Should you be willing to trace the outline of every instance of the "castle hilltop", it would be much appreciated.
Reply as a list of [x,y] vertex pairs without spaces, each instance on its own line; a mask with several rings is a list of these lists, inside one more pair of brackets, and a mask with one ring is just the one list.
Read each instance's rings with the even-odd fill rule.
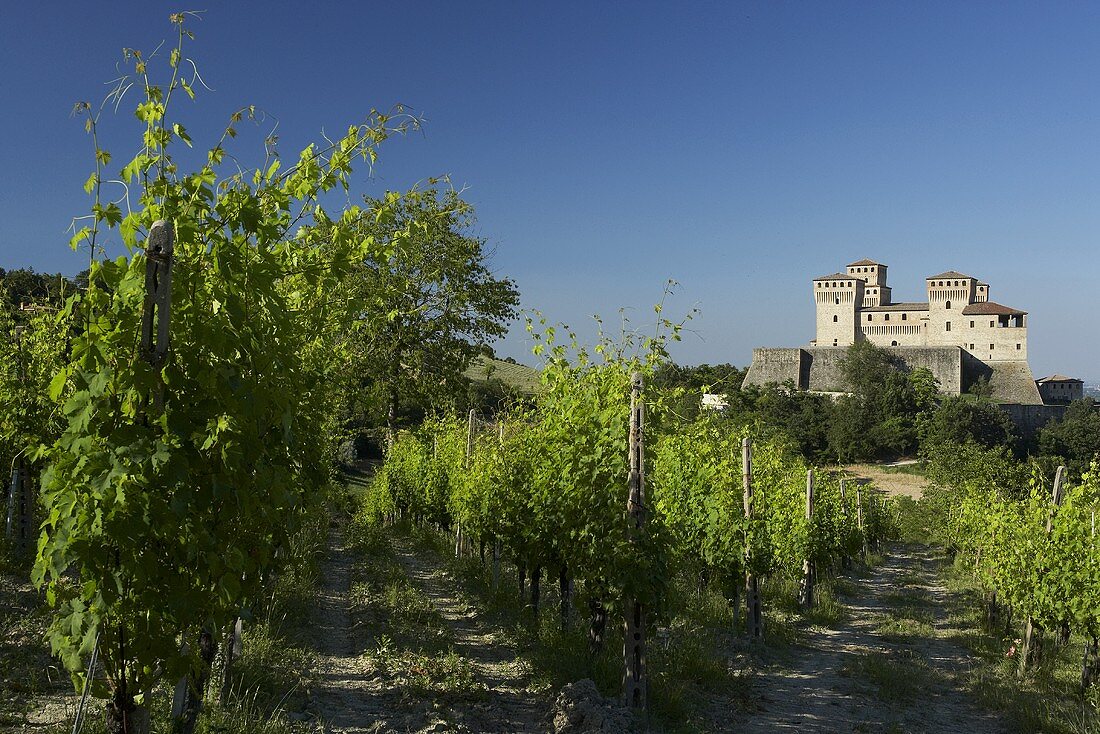
[[962,273],[950,271],[926,278],[927,302],[893,303],[887,280],[887,265],[863,259],[847,266],[847,271],[813,279],[813,289],[816,305],[816,339],[810,342],[814,346],[847,346],[859,340],[866,340],[883,347],[912,346],[957,346],[983,362],[1004,361],[1027,361],[1027,312],[989,301],[989,285]]
[[849,264],[844,271],[812,279],[811,287],[816,307],[816,337],[804,348],[757,348],[744,385],[792,382],[797,389],[841,393],[844,389],[840,365],[846,347],[863,340],[889,349],[907,369],[926,367],[938,378],[943,393],[960,395],[981,379],[989,382],[993,399],[1011,412],[1018,422],[1029,423],[1027,406],[1040,406],[1044,403],[1027,362],[1027,312],[991,301],[989,284],[954,270],[925,278],[927,301],[894,303],[885,264],[865,259]]

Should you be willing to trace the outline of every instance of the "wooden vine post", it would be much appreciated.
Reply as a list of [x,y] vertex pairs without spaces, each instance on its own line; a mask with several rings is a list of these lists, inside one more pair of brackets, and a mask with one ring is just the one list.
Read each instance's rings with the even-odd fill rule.
[[745,579],[746,621],[748,637],[755,641],[763,638],[762,605],[758,579],[752,569],[751,534],[754,514],[752,480],[752,447],[750,438],[746,437],[742,440],[743,511],[746,524],[746,543],[744,553]]
[[[1019,665],[1017,673],[1018,677],[1023,678],[1029,668],[1039,664],[1042,658],[1043,636],[1043,630],[1030,614],[1027,621],[1019,654]],[[1062,503],[1065,466],[1059,466],[1056,472],[1050,508],[1045,529],[1047,540],[1052,532],[1054,514],[1057,507]]]
[[[846,495],[846,479],[842,478],[839,483],[840,503],[841,514],[844,520],[843,528],[848,529],[847,523],[849,516]],[[846,570],[851,568],[851,558],[848,552],[847,544],[842,548],[841,563],[842,568]]]
[[[167,361],[170,345],[171,291],[173,258],[175,239],[174,224],[165,220],[157,220],[150,228],[146,246],[145,292],[140,339],[141,356],[154,371],[159,371]],[[192,732],[202,703],[202,695],[209,667],[206,652],[215,646],[209,630],[204,629],[200,636],[200,649],[203,669],[197,673],[193,672],[179,680],[176,687],[171,714],[174,732]],[[158,414],[163,410],[165,397],[163,382],[158,378],[152,394],[152,415]],[[143,420],[150,423],[148,404],[143,412]]]
[[[814,570],[813,561],[810,556],[810,546],[807,546],[806,553],[803,563],[803,573],[799,596],[799,605],[804,610],[812,609],[814,597]],[[812,534],[812,526],[814,506],[814,483],[813,470],[808,468],[806,483],[806,507],[805,514],[808,532]]]
[[[465,467],[468,469],[473,450],[474,431],[476,416],[476,409],[470,408],[468,415],[467,439],[465,451]],[[455,522],[455,556],[458,557],[462,554],[464,535],[462,529],[461,520]]]
[[[492,587],[495,592],[499,588],[500,577],[501,543],[499,529],[493,540],[492,571]],[[502,419],[499,424],[499,442],[502,452],[504,445],[504,422]]]
[[862,557],[865,563],[868,553],[868,546],[864,523],[861,485],[857,484],[856,493],[857,525],[861,538]]
[[[645,530],[644,439],[644,403],[642,393],[643,379],[640,373],[634,373],[631,380],[632,386],[630,412],[628,494],[627,512],[628,530],[630,542],[636,546]],[[645,635],[645,611],[640,600],[635,598],[628,600],[626,611],[624,646],[624,695],[627,705],[636,710],[646,710],[647,688]]]
[[[14,554],[20,557],[26,554],[30,545],[32,501],[28,463],[21,451],[13,464],[9,488],[6,535],[11,543]],[[25,388],[26,382],[26,365],[22,350],[24,326],[14,327],[13,349],[19,366],[20,385]]]

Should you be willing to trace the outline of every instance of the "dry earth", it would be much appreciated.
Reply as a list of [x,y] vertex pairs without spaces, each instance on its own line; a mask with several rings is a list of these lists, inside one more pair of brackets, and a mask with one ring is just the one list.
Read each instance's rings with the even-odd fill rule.
[[888,471],[893,466],[905,466],[917,462],[901,462],[892,465],[855,464],[842,467],[843,470],[855,478],[868,479],[889,496],[895,496],[902,495],[917,499],[921,497],[928,481],[922,476],[902,471]]
[[[896,545],[889,548],[885,559],[867,578],[856,581],[853,595],[843,600],[852,612],[849,620],[833,630],[814,629],[793,653],[791,661],[759,676],[755,685],[760,707],[736,727],[745,734],[780,732],[844,733],[853,732],[893,732],[909,734],[993,734],[1007,731],[1002,720],[978,708],[968,697],[957,678],[972,664],[967,654],[943,637],[948,631],[944,610],[947,591],[935,579],[940,559],[927,547]],[[923,632],[907,637],[903,628],[888,627],[900,614],[905,619],[916,618],[925,621]]]
[[528,672],[502,633],[463,601],[454,580],[423,558],[408,539],[394,539],[397,558],[408,577],[422,591],[453,633],[453,651],[472,672],[480,695],[433,696],[412,689],[399,678],[389,676],[372,651],[364,649],[362,631],[356,630],[349,612],[355,553],[336,533],[330,558],[323,572],[324,584],[318,609],[316,630],[321,654],[316,674],[315,708],[327,734],[354,734],[379,732],[545,732],[550,724],[550,703],[545,697],[528,691]]

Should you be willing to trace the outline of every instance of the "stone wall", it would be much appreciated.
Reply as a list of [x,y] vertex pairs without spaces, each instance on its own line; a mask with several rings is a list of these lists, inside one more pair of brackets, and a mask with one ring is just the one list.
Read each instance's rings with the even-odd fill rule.
[[[744,385],[763,386],[772,382],[781,384],[790,379],[798,389],[825,392],[843,392],[847,390],[840,365],[846,352],[844,347],[817,346],[802,348],[759,348],[753,350],[753,360],[746,377]],[[963,388],[962,351],[959,347],[928,348],[924,347],[892,347],[887,350],[898,357],[908,371],[921,367],[928,368],[939,381],[941,391],[947,394],[959,395]]]
[[1015,425],[1020,435],[1025,439],[1032,439],[1042,427],[1052,420],[1059,420],[1064,416],[1067,406],[1063,405],[1041,405],[1001,404],[999,407],[1006,412]]
[[760,387],[773,383],[782,385],[790,379],[798,389],[805,389],[804,369],[808,371],[808,356],[803,348],[755,348],[753,352],[753,358],[744,382],[744,386],[754,385]]

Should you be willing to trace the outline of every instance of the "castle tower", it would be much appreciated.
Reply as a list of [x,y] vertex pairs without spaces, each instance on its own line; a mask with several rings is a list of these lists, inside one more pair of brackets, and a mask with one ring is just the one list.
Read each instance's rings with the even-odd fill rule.
[[850,264],[846,268],[848,275],[865,281],[863,307],[881,306],[890,305],[892,296],[891,289],[887,283],[887,265],[879,263],[869,259],[863,259]]
[[963,312],[975,299],[978,281],[970,276],[954,271],[948,271],[925,279],[928,296],[928,344],[938,346],[966,345],[966,335],[959,331],[965,327]]
[[848,346],[854,343],[861,335],[859,324],[859,313],[865,297],[865,281],[851,274],[835,273],[814,279],[813,288],[816,307],[816,346]]

